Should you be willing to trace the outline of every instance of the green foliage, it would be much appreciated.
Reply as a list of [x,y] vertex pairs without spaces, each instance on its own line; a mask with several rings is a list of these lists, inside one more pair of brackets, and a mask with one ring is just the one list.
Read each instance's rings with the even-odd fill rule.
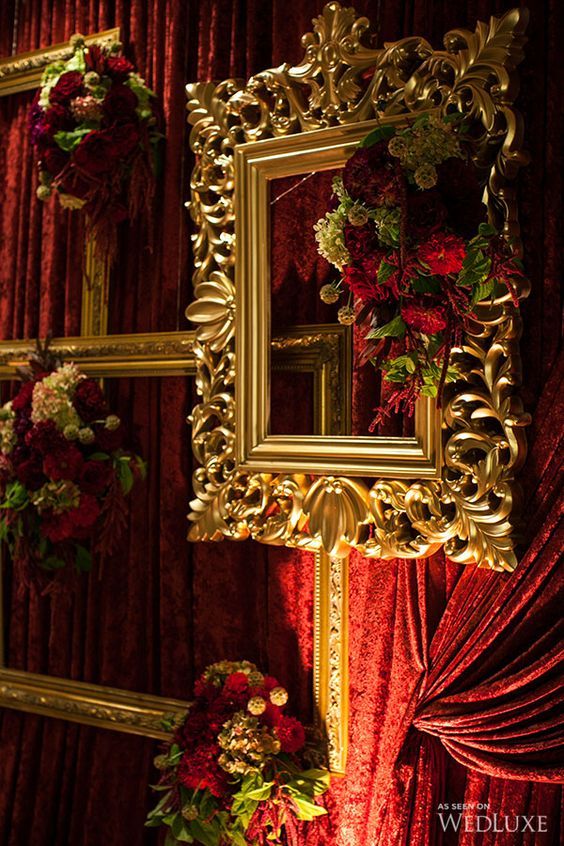
[[85,136],[92,131],[92,127],[87,127],[83,126],[71,131],[59,131],[53,136],[55,141],[60,148],[66,152],[72,152],[81,142]]
[[75,544],[76,557],[75,562],[77,569],[81,572],[90,572],[92,568],[92,557],[90,551],[85,547],[79,544]]
[[397,269],[395,265],[388,263],[384,258],[379,267],[377,277],[378,284],[384,284],[391,276]]
[[392,320],[380,327],[374,329],[367,333],[366,338],[371,340],[380,339],[386,337],[404,337],[406,327],[401,315],[396,315]]
[[390,125],[381,125],[376,128],[363,139],[359,146],[364,148],[368,148],[383,140],[389,140],[395,133],[395,128]]
[[29,502],[28,492],[24,485],[20,482],[15,480],[8,483],[6,487],[4,498],[0,504],[0,508],[5,509],[9,509],[15,511],[20,511],[26,508]]
[[441,294],[441,287],[440,280],[435,276],[427,276],[419,275],[413,277],[410,281],[411,286],[416,293],[421,293]]
[[134,481],[134,476],[130,465],[131,459],[131,455],[120,455],[114,462],[114,466],[121,486],[123,491],[124,495],[128,495],[133,487]]
[[133,92],[137,96],[138,102],[136,109],[137,114],[141,120],[148,120],[152,115],[152,110],[150,100],[156,96],[151,90],[146,87],[136,75],[132,75],[127,79],[125,83]]

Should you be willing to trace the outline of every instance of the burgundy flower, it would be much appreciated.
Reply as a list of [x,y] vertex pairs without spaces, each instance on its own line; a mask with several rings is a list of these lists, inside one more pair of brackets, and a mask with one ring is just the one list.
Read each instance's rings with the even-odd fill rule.
[[13,460],[14,470],[16,477],[24,486],[30,490],[37,490],[43,485],[45,478],[42,471],[41,458],[37,454],[33,454],[24,461],[19,461]]
[[234,672],[228,676],[224,684],[223,690],[223,694],[227,696],[234,694],[240,694],[248,690],[248,675],[242,672]]
[[189,753],[184,755],[180,762],[177,773],[179,781],[186,787],[190,789],[208,789],[212,795],[219,797],[227,790],[227,776],[217,762],[220,751],[216,744],[201,745]]
[[140,134],[138,128],[130,123],[113,127],[112,132],[114,139],[116,157],[123,159],[127,158],[139,143],[140,139]]
[[135,110],[138,103],[138,99],[136,95],[127,85],[121,84],[115,84],[109,90],[103,102],[103,107],[104,115],[108,123],[128,123],[135,118]]
[[72,99],[77,96],[83,94],[83,78],[81,73],[77,71],[69,71],[62,74],[54,87],[51,89],[49,97],[51,103],[65,105]]
[[100,508],[94,497],[85,494],[81,496],[79,506],[66,512],[55,514],[51,511],[43,513],[41,528],[43,534],[54,543],[61,542],[70,538],[79,539],[87,539],[92,533],[93,528],[100,513]]
[[407,302],[402,305],[401,314],[404,321],[411,329],[428,335],[435,334],[443,330],[447,324],[447,316],[445,307],[439,303],[436,299],[429,297],[421,297]]
[[22,384],[17,394],[12,401],[12,409],[15,411],[31,407],[33,391],[34,390],[35,382],[30,379]]
[[411,192],[408,195],[407,220],[407,229],[412,238],[417,241],[426,237],[430,234],[439,230],[443,225],[447,215],[447,210],[438,191],[433,189],[423,191]]
[[75,480],[80,476],[84,461],[81,452],[73,445],[69,445],[66,449],[54,452],[47,455],[44,459],[43,464],[44,474],[54,481],[65,480]]
[[66,166],[69,160],[69,154],[65,152],[57,146],[45,148],[44,153],[41,153],[41,163],[51,176],[57,176]]
[[283,717],[282,709],[278,706],[269,701],[268,701],[264,712],[259,717],[260,722],[270,727],[276,727],[280,722]]
[[96,436],[96,441],[99,447],[106,452],[111,453],[120,448],[124,440],[125,432],[122,422],[117,429],[112,431],[105,428],[103,424],[95,424],[94,429]]
[[105,461],[86,461],[83,466],[80,474],[79,483],[80,488],[84,493],[96,496],[102,493],[109,483],[111,469]]
[[376,249],[378,245],[376,230],[372,221],[371,221],[360,227],[346,224],[344,230],[345,245],[353,261],[363,259]]
[[107,402],[99,385],[94,379],[88,378],[80,381],[76,388],[73,399],[73,404],[79,416],[84,422],[89,423],[98,418],[102,418],[106,416],[108,412]]
[[88,133],[74,151],[74,163],[89,175],[96,176],[109,173],[115,167],[116,157],[114,145],[111,132],[107,130],[101,130]]
[[458,274],[461,270],[466,252],[466,246],[464,240],[457,236],[440,232],[433,235],[419,247],[418,254],[419,258],[429,269],[431,273],[443,276],[451,274]]
[[354,199],[364,202],[373,207],[383,205],[397,205],[400,200],[400,183],[395,165],[392,161],[388,151],[386,141],[381,141],[368,148],[358,148],[348,161],[343,172],[343,184],[350,196]]
[[51,135],[60,130],[69,130],[75,127],[75,122],[71,113],[60,103],[54,103],[44,112],[44,125]]
[[69,445],[52,420],[47,421],[41,421],[35,424],[26,435],[25,440],[27,446],[31,449],[36,450],[44,455],[52,454],[65,451]]
[[376,298],[376,288],[375,279],[367,276],[361,268],[350,265],[344,268],[343,275],[343,282],[348,287],[355,297],[359,298],[364,302],[370,302]]
[[109,57],[106,62],[106,69],[108,74],[117,81],[123,82],[134,69],[134,67],[128,60],[123,57]]
[[282,751],[291,754],[296,752],[304,746],[305,742],[305,731],[301,722],[293,717],[283,715],[276,727],[276,733],[280,741]]

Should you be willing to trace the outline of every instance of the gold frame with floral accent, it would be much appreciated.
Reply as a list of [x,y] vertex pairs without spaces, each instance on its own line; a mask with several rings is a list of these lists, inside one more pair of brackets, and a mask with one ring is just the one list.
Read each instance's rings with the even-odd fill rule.
[[[424,557],[443,547],[451,560],[510,571],[516,566],[519,487],[515,477],[527,454],[524,427],[530,422],[515,388],[520,384],[520,314],[509,293],[477,308],[477,317],[463,344],[451,353],[461,378],[447,388],[441,412],[439,453],[420,471],[401,462],[401,444],[390,444],[388,462],[366,478],[369,461],[354,465],[354,438],[351,442],[348,467],[343,460],[343,444],[330,438],[301,443],[271,441],[268,453],[264,410],[268,404],[264,336],[269,331],[264,281],[268,276],[265,224],[266,182],[251,162],[267,150],[263,164],[272,174],[287,175],[286,164],[277,171],[278,155],[299,154],[313,139],[323,147],[322,139],[356,139],[373,122],[408,120],[426,112],[441,114],[456,108],[470,125],[474,160],[486,175],[484,197],[489,219],[521,254],[514,177],[524,162],[522,119],[513,104],[518,90],[516,67],[522,59],[528,13],[521,7],[477,25],[474,31],[455,29],[445,35],[443,50],[436,50],[422,37],[409,37],[376,49],[369,46],[369,20],[331,1],[302,40],[306,53],[298,66],[281,65],[253,76],[248,82],[233,79],[187,86],[191,144],[198,159],[191,180],[191,212],[196,225],[194,286],[195,299],[186,312],[197,326],[194,348],[200,402],[193,412],[193,448],[197,460],[189,537],[193,540],[245,539],[323,551],[333,557],[345,557],[353,547],[368,557]],[[516,297],[528,296],[528,284],[521,280]],[[250,306],[250,286],[260,302]],[[421,456],[424,446],[419,433],[416,448]],[[255,317],[254,333],[248,332],[250,315]],[[317,167],[327,167],[319,153]]]

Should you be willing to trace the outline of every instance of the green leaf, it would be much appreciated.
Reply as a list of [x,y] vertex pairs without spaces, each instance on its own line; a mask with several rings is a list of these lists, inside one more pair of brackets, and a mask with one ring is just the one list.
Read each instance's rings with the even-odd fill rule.
[[124,494],[128,495],[133,487],[134,481],[134,477],[130,465],[130,456],[122,456],[115,464],[119,480]]
[[177,846],[177,841],[170,831],[168,831],[166,835],[165,843],[164,846]]
[[67,152],[72,152],[80,143],[84,137],[93,130],[89,127],[70,131],[58,131],[53,137],[58,146],[63,150]]
[[76,556],[75,562],[77,569],[81,572],[90,572],[92,568],[92,559],[90,551],[85,547],[79,544],[75,544]]
[[384,284],[397,269],[395,266],[389,263],[385,260],[382,260],[379,267],[377,277],[378,284]]
[[326,809],[314,803],[309,797],[302,795],[298,795],[292,797],[297,809],[297,815],[299,819],[310,821],[317,817],[325,815],[327,813]]
[[104,461],[109,459],[110,458],[109,454],[102,452],[96,452],[91,454],[88,458],[89,460],[98,461]]
[[211,827],[209,823],[204,823],[199,820],[193,820],[190,825],[190,829],[195,839],[206,846],[219,846],[221,834],[220,830],[215,827]]
[[395,128],[390,125],[381,125],[368,134],[361,142],[359,146],[364,148],[368,148],[382,140],[386,140],[392,137],[395,133]]
[[246,793],[246,797],[253,800],[262,801],[267,799],[271,796],[272,789],[274,782],[266,782],[261,786],[254,789]]
[[404,337],[406,327],[401,315],[398,315],[389,322],[370,331],[366,336],[367,339],[379,339],[385,337]]
[[471,306],[473,306],[477,303],[482,301],[490,296],[494,291],[496,284],[495,279],[489,279],[489,280],[474,287],[471,299]]
[[491,238],[497,234],[495,227],[488,223],[480,223],[478,230],[479,235],[484,238]]
[[435,276],[416,276],[411,279],[410,283],[413,290],[419,293],[440,293],[441,289],[440,281]]
[[41,567],[46,570],[54,570],[61,569],[65,567],[65,561],[59,557],[54,555],[51,555],[41,560]]

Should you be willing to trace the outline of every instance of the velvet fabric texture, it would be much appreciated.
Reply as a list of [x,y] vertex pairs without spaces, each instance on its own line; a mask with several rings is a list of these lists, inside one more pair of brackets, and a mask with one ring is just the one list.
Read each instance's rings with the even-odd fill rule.
[[[562,224],[561,111],[562,69],[557,41],[564,12],[559,0],[530,1],[532,16],[521,94],[532,164],[522,172],[520,208],[532,294],[523,307],[524,397],[534,418],[524,476],[528,522],[523,561],[515,575],[507,576],[456,566],[439,554],[425,561],[367,561],[355,555],[350,564],[350,748],[346,779],[334,780],[330,797],[331,829],[323,838],[327,846],[416,844],[420,846],[555,846],[562,838],[562,795],[557,780],[562,771],[557,658],[560,532],[562,368],[559,364]],[[307,554],[248,543],[186,546],[184,516],[189,495],[188,433],[182,421],[190,398],[181,380],[121,380],[115,393],[151,462],[151,478],[132,510],[125,550],[101,575],[82,580],[72,598],[20,598],[8,579],[4,603],[8,629],[8,663],[15,667],[187,698],[196,672],[220,657],[249,657],[286,681],[304,719],[311,705],[313,562]],[[153,254],[145,253],[141,223],[122,233],[122,257],[114,281],[112,325],[116,332],[182,327],[181,310],[189,295],[188,223],[183,208],[191,162],[186,140],[183,84],[190,80],[247,76],[266,67],[301,59],[300,39],[322,4],[307,0],[289,10],[287,3],[234,0],[108,0],[98,3],[75,0],[9,0],[0,25],[0,45],[5,56],[13,42],[22,51],[119,24],[127,51],[162,99],[167,140],[163,174],[155,204]],[[4,846],[138,846],[159,843],[159,834],[141,826],[151,800],[147,786],[154,778],[151,741],[5,710],[0,719],[0,843]],[[24,135],[26,94],[0,101],[2,125],[1,183],[10,186],[2,214],[0,327],[4,338],[54,331],[77,332],[81,280],[77,256],[59,245],[77,243],[79,224],[65,212],[38,207]],[[420,32],[438,46],[444,32],[511,7],[511,2],[359,0],[355,7],[378,26],[380,42]],[[547,834],[442,830],[437,813],[439,803],[489,804],[489,813],[548,816]]]

